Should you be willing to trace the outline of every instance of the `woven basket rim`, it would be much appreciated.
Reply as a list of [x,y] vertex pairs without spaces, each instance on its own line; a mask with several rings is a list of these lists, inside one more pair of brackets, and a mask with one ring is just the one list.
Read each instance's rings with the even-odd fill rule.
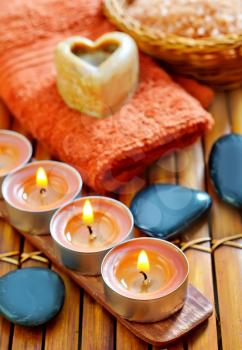
[[[145,36],[144,40],[152,40],[152,45],[162,46],[167,44],[178,45],[182,45],[188,47],[201,47],[202,50],[206,47],[212,48],[214,45],[216,48],[221,45],[224,47],[229,45],[229,48],[237,47],[242,45],[242,32],[237,34],[224,34],[223,36],[215,38],[210,37],[206,38],[189,38],[159,31],[149,26],[141,24],[139,21],[126,13],[120,3],[121,1],[127,3],[127,0],[103,0],[103,4],[104,10],[107,15],[115,17],[118,21],[123,23],[123,27],[124,26],[137,35],[140,30]],[[123,21],[125,16],[125,22]]]

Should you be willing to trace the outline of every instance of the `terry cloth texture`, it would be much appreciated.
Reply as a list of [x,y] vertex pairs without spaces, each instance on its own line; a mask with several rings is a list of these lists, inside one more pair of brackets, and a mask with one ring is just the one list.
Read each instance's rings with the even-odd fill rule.
[[[68,108],[59,96],[56,86],[56,72],[54,64],[54,51],[58,42],[70,36],[79,35],[94,39],[108,31],[113,31],[114,27],[106,20],[102,13],[102,2],[98,0],[1,0],[0,5],[0,95],[16,118],[31,132],[34,137],[47,146],[53,156],[74,166],[80,171],[86,183],[99,193],[111,191],[140,172],[149,164],[168,152],[184,147],[192,143],[213,125],[212,116],[203,109],[200,103],[172,80],[170,76],[155,62],[148,56],[140,53],[140,81],[138,89],[131,100],[117,113],[104,119],[95,119]],[[212,92],[196,83],[190,89],[199,100],[207,106]],[[189,91],[189,81],[185,80],[185,86]]]

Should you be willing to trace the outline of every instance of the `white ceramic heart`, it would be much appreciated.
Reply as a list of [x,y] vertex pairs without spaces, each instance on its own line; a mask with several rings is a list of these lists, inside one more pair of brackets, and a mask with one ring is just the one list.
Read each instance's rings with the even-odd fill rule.
[[57,70],[57,85],[60,94],[68,106],[86,114],[96,117],[102,117],[110,115],[117,111],[135,91],[138,83],[139,71],[139,63],[138,50],[135,42],[129,35],[118,32],[111,32],[102,36],[95,42],[83,37],[72,37],[58,44],[55,55],[55,62]]

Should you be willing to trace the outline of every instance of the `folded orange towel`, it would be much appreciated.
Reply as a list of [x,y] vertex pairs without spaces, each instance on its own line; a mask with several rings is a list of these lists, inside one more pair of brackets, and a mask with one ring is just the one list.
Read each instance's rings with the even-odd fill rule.
[[212,126],[212,116],[201,107],[199,102],[189,95],[178,85],[150,58],[141,53],[140,60],[141,71],[139,88],[131,100],[116,114],[107,118],[97,120],[70,109],[66,106],[58,94],[56,87],[56,76],[53,57],[54,48],[59,41],[71,35],[82,35],[93,39],[114,28],[102,15],[100,0],[74,0],[70,1],[54,0],[1,0],[0,7],[0,95],[14,114],[36,138],[48,146],[53,155],[75,166],[81,173],[88,184],[99,193],[113,190],[142,170],[148,164],[159,158],[162,154],[188,145],[195,141],[201,134]]
[[214,97],[214,93],[213,90],[208,87],[203,85],[192,79],[186,78],[182,76],[178,75],[174,75],[176,76],[172,76],[173,80],[177,83],[181,85],[186,91],[194,97],[199,100],[202,106],[207,109],[210,105]]

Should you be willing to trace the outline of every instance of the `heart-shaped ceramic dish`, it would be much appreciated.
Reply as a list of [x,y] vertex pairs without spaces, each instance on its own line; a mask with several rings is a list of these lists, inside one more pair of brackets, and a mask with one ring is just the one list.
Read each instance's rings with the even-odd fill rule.
[[107,116],[119,110],[136,89],[138,83],[139,69],[139,60],[137,47],[133,39],[129,36],[123,33],[117,32],[111,32],[102,36],[94,42],[86,38],[80,37],[72,37],[58,44],[55,56],[55,60],[57,71],[57,85],[60,94],[68,106],[86,114],[97,117]]

